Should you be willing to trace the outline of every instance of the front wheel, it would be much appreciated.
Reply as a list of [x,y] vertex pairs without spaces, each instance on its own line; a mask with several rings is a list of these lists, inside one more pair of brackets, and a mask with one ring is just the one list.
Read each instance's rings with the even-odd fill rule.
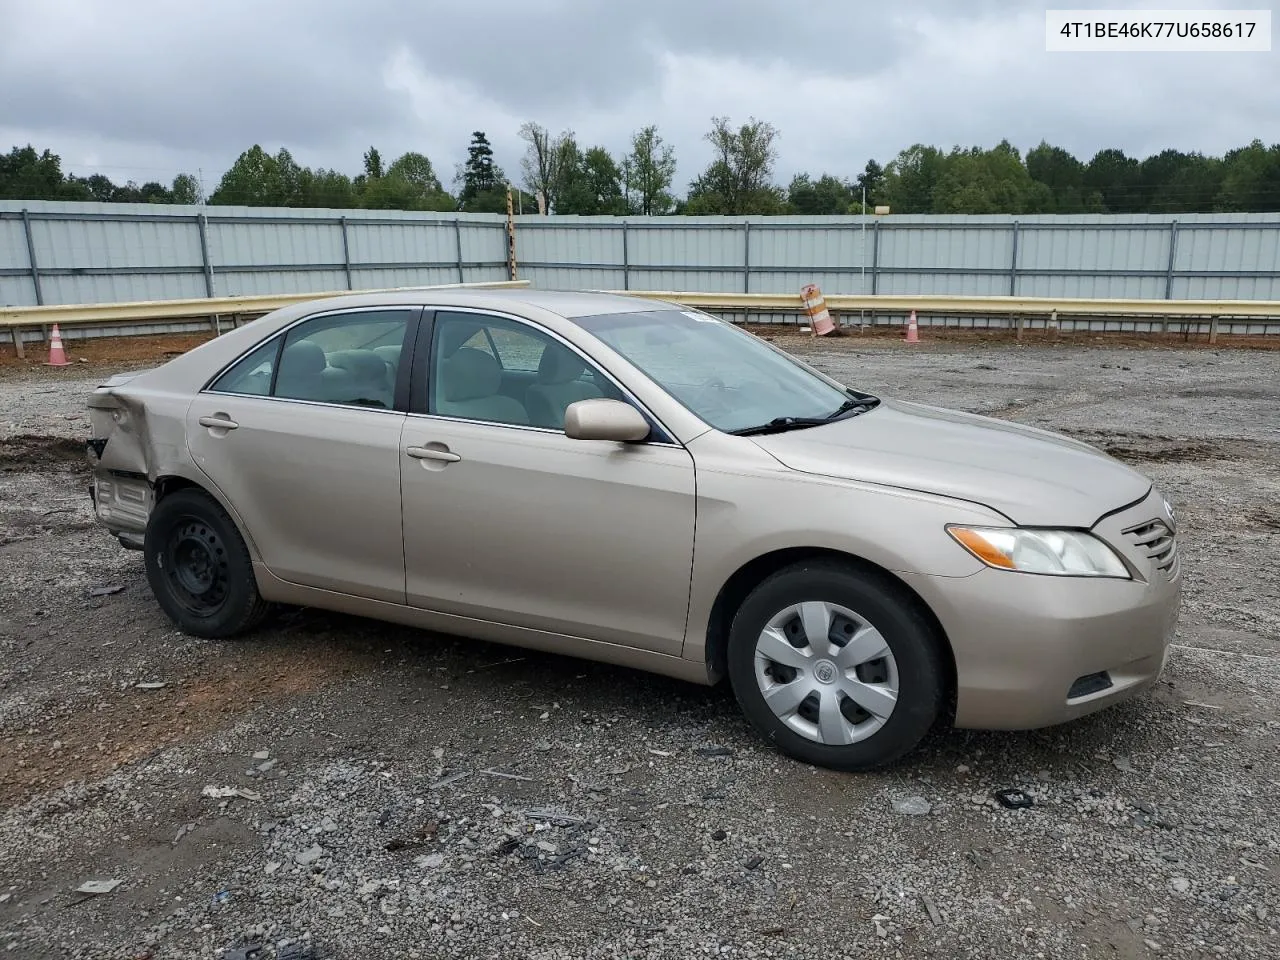
[[219,503],[202,490],[182,489],[162,499],[150,515],[144,538],[144,563],[150,587],[163,611],[186,633],[207,638],[227,638],[248,630],[260,622],[270,607],[258,593],[248,549],[230,517]]
[[733,618],[728,647],[728,670],[734,692],[749,722],[768,740],[792,757],[827,768],[852,771],[888,765],[916,747],[935,722],[942,708],[945,684],[939,640],[934,629],[905,590],[886,577],[827,560],[796,564],[772,575],[753,590]]

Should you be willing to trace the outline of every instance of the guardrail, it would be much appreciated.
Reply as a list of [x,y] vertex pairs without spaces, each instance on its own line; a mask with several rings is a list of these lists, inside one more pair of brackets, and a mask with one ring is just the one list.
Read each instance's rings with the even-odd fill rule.
[[[840,313],[863,311],[870,313],[910,313],[953,315],[965,314],[998,315],[1143,317],[1250,318],[1280,321],[1280,301],[1254,300],[1189,300],[1050,298],[1010,296],[897,295],[827,295],[823,296],[829,310]],[[749,294],[677,292],[606,291],[611,293],[675,301],[705,310],[756,312],[801,312],[802,300],[799,294]]]
[[[904,317],[913,312],[926,316],[1005,316],[1020,339],[1028,318],[1042,318],[1047,329],[1056,330],[1061,320],[1089,319],[1148,319],[1159,322],[1163,331],[1173,322],[1187,332],[1189,322],[1209,321],[1209,343],[1216,343],[1221,321],[1245,321],[1262,326],[1266,334],[1280,333],[1280,300],[1179,300],[940,295],[835,295],[824,295],[825,304],[837,325],[850,314],[896,314]],[[803,312],[803,298],[798,294],[739,294],[723,293],[607,291],[612,293],[677,301],[710,312],[750,314]]]
[[[220,329],[220,318],[228,316],[235,327],[241,320],[260,316],[291,304],[330,297],[351,295],[353,291],[340,291],[211,298],[175,299],[94,304],[0,307],[0,328],[8,328],[18,358],[24,357],[23,330],[30,328],[41,329],[43,339],[47,340],[49,328],[54,325],[74,327],[126,324],[142,327],[136,333],[147,333],[146,325],[208,319],[215,330]],[[430,289],[501,288],[518,288],[530,286],[528,280],[458,283],[358,291],[353,293],[380,293]]]
[[[1071,318],[1153,318],[1166,328],[1170,322],[1186,328],[1189,322],[1209,321],[1209,342],[1216,342],[1220,322],[1246,320],[1263,326],[1266,333],[1280,332],[1280,300],[1178,300],[1055,298],[1007,296],[893,295],[825,295],[826,305],[838,322],[852,314],[905,316],[913,311],[922,316],[1007,317],[1020,337],[1026,320],[1040,317],[1050,329]],[[45,340],[53,323],[69,327],[126,325],[139,328],[129,333],[146,333],[148,325],[209,319],[211,326],[219,330],[221,317],[229,317],[233,326],[243,319],[261,315],[283,306],[314,299],[352,294],[352,290],[327,292],[96,304],[0,307],[0,328],[7,328],[18,355],[23,356],[23,329],[40,329]],[[625,291],[602,291],[636,297],[667,300],[713,312],[749,317],[754,314],[802,314],[800,294],[745,294],[680,291]],[[528,287],[528,280],[517,280],[393,288],[358,292],[368,293],[432,289]]]

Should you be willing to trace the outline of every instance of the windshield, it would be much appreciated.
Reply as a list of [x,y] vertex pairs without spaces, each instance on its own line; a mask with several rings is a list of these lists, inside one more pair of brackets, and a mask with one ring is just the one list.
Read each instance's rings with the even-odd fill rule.
[[611,314],[574,318],[575,322],[614,349],[704,421],[721,431],[733,432],[769,423],[779,418],[824,419],[833,416],[852,395],[818,377],[780,351],[730,323],[697,311],[675,309]]

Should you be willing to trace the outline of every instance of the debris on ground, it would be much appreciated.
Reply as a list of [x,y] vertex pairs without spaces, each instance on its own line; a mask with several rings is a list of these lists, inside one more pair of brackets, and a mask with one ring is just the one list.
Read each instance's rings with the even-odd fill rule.
[[110,879],[108,880],[96,880],[86,881],[76,888],[75,892],[88,895],[101,895],[108,894],[115,890],[123,881],[119,879]]
[[221,787],[209,785],[202,790],[202,796],[215,799],[239,798],[256,802],[262,800],[262,795],[254,791],[245,788],[225,786]]
[[1034,803],[1033,798],[1022,790],[1014,788],[1007,788],[996,791],[993,795],[1001,805],[1009,809],[1024,809],[1032,807]]
[[929,814],[933,807],[924,797],[916,796],[910,796],[905,798],[895,799],[892,803],[892,808],[895,813],[907,816],[921,816]]

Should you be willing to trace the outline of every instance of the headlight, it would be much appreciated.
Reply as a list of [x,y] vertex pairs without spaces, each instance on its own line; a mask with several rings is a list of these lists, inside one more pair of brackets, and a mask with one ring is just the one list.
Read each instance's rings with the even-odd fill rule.
[[975,557],[990,567],[1021,572],[1063,576],[1130,577],[1128,570],[1113,550],[1093,535],[1081,531],[959,526],[946,527],[951,536]]

